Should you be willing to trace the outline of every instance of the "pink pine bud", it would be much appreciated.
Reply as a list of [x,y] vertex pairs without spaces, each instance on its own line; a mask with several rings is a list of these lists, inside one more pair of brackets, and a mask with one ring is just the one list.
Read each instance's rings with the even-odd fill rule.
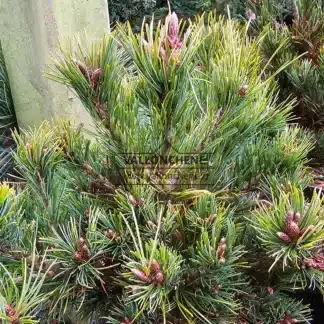
[[286,228],[286,232],[288,236],[289,236],[292,241],[295,241],[299,238],[300,234],[300,229],[298,225],[298,224],[293,221],[291,221],[287,226]]
[[98,85],[100,77],[101,77],[102,73],[102,69],[98,68],[100,69],[93,70],[95,71],[92,74],[91,81],[91,85],[93,89],[96,89]]
[[81,250],[85,243],[85,239],[82,237],[81,236],[77,243],[77,250],[80,251],[81,251]]
[[238,92],[239,92],[239,96],[241,97],[245,97],[246,96],[246,92],[248,87],[248,85],[244,84],[246,85],[244,85],[240,88]]
[[151,263],[151,267],[150,267],[152,272],[156,274],[157,273],[160,271],[160,266],[158,262],[154,259],[153,259]]
[[223,237],[220,241],[220,243],[217,250],[218,254],[218,255],[220,258],[224,257],[227,246],[226,243],[226,239],[224,238]]
[[150,281],[149,279],[144,272],[138,269],[131,269],[132,274],[139,280],[144,282],[148,282]]
[[182,235],[181,234],[178,230],[173,234],[176,240],[179,241],[182,239]]
[[144,198],[139,198],[141,199],[137,201],[139,202],[137,202],[139,206],[140,206],[144,205],[145,201]]
[[280,240],[285,243],[291,243],[291,239],[290,238],[286,233],[282,232],[277,232],[277,234]]
[[90,165],[90,163],[89,165],[86,161],[83,165],[83,169],[85,173],[90,173],[94,170],[93,169]]
[[218,255],[221,257],[223,257],[225,253],[225,251],[227,247],[227,245],[225,244],[223,244],[219,246],[218,251]]
[[225,264],[226,263],[226,259],[223,257],[222,256],[219,260],[220,265],[221,264]]
[[293,211],[289,211],[285,220],[286,225],[290,225],[288,224],[293,221],[294,217],[294,213]]
[[109,230],[105,232],[105,236],[110,239],[113,240],[115,239],[117,235],[116,232],[112,231],[113,230]]
[[72,256],[72,260],[73,260],[77,263],[82,263],[82,261],[83,261],[81,252],[76,251]]
[[281,26],[281,24],[275,20],[272,21],[272,26],[277,29],[279,29]]
[[87,246],[85,245],[84,245],[81,250],[81,256],[83,261],[88,261],[89,259],[89,250]]
[[149,220],[147,223],[148,226],[153,229],[157,228],[157,225],[151,221]]
[[91,208],[86,208],[84,214],[85,217],[88,218],[89,218],[91,210],[89,209]]
[[5,312],[8,317],[12,317],[14,316],[16,312],[14,308],[10,305],[5,305]]
[[129,200],[132,205],[135,206],[137,205],[137,200],[131,195],[129,195]]
[[86,66],[85,65],[85,64],[78,60],[75,61],[77,62],[75,62],[78,67],[80,71],[84,76],[87,79],[89,79],[89,74]]
[[169,26],[168,33],[168,37],[171,38],[177,38],[179,33],[180,28],[179,23],[178,17],[176,13],[174,11],[171,16]]
[[314,225],[310,225],[304,228],[300,231],[300,236],[306,235],[306,234],[314,229]]
[[319,254],[314,256],[310,259],[308,259],[304,260],[304,265],[308,268],[312,268],[317,269],[321,271],[324,271],[324,256],[323,254]]
[[162,284],[164,280],[164,274],[162,272],[158,272],[155,276],[154,281],[156,282],[154,283],[161,284]]
[[295,213],[294,217],[294,221],[299,225],[301,217],[301,215],[298,211],[297,213]]
[[161,45],[159,52],[160,57],[164,60],[168,59],[167,58],[167,56],[165,48],[162,46]]
[[220,284],[217,284],[214,290],[214,294],[217,295],[222,287]]
[[250,9],[248,9],[246,13],[248,19],[251,20],[256,20],[256,14]]
[[131,320],[127,319],[129,318],[125,318],[119,323],[122,324],[131,324],[132,323]]

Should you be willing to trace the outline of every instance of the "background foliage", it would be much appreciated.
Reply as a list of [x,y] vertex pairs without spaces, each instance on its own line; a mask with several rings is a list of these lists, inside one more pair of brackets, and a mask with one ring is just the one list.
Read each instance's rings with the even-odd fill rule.
[[[109,0],[109,8],[112,22],[118,21],[123,22],[128,20],[131,21],[132,25],[135,30],[139,30],[144,16],[151,17],[153,13],[157,19],[165,17],[169,10],[167,0],[133,0],[122,1]],[[169,3],[172,10],[176,11],[179,16],[183,18],[191,17],[197,14],[200,14],[205,11],[210,11],[216,9],[219,14],[227,13],[227,5],[229,7],[233,17],[240,16],[245,16],[245,12],[247,7],[246,1],[238,0],[170,0]]]
[[0,179],[4,177],[8,171],[10,167],[12,161],[10,152],[14,147],[14,143],[11,138],[11,130],[15,128],[17,125],[13,102],[11,94],[9,81],[6,69],[3,55],[0,42]]

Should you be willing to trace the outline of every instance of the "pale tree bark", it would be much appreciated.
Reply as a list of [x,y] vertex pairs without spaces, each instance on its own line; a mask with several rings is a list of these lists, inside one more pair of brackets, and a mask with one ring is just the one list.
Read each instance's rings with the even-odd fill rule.
[[0,0],[0,36],[9,77],[19,127],[38,126],[44,119],[61,118],[68,119],[77,123],[82,122],[86,124],[90,124],[90,118],[81,105],[78,99],[63,86],[47,79],[43,76],[43,72],[48,70],[48,65],[51,61],[51,56],[57,52],[59,40],[63,43],[67,37],[73,37],[78,33],[86,33],[88,41],[94,41],[102,37],[104,32],[108,32],[109,26],[108,7],[107,0],[4,0]]

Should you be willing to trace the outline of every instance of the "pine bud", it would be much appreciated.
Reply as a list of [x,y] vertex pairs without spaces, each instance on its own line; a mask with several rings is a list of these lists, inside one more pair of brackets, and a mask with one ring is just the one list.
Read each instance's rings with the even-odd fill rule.
[[81,256],[83,261],[88,261],[89,257],[89,250],[87,246],[85,245],[84,245],[81,250]]
[[75,62],[78,67],[80,71],[84,76],[88,81],[89,79],[89,75],[86,67],[85,64],[78,60]]
[[162,272],[158,272],[155,276],[154,281],[156,282],[154,283],[161,284],[162,284],[164,280],[164,274]]
[[95,71],[92,74],[91,81],[91,85],[93,89],[96,89],[98,85],[100,77],[101,77],[102,73],[102,69],[98,68],[100,69],[93,70]]
[[214,290],[214,295],[217,295],[222,287],[223,286],[219,284],[217,285],[216,286]]
[[52,279],[55,275],[54,271],[48,271],[46,274],[46,279]]
[[144,204],[145,200],[142,198],[136,203],[140,206],[142,206]]
[[317,269],[321,271],[324,271],[324,255],[322,254],[316,254],[318,255],[314,255],[311,259],[305,259],[303,262],[304,269],[305,268],[312,268]]
[[239,92],[239,96],[241,97],[245,97],[246,95],[246,91],[248,87],[246,84],[244,85],[240,88],[238,92]]
[[81,236],[77,243],[77,251],[78,251],[80,252],[85,243],[85,239],[82,237]]
[[295,213],[294,217],[294,221],[299,225],[301,217],[301,215],[298,211],[297,213]]
[[130,196],[128,197],[130,202],[133,206],[136,206],[137,205],[137,201],[132,195],[128,195]]
[[250,9],[248,9],[246,13],[248,19],[251,20],[256,20],[256,14]]
[[298,321],[296,319],[292,318],[290,314],[286,314],[283,318],[276,322],[276,324],[291,324],[298,323]]
[[220,265],[221,264],[225,264],[226,263],[226,259],[223,257],[222,256],[219,260]]
[[277,29],[278,29],[282,26],[278,21],[274,20],[272,22],[272,26]]
[[280,184],[281,189],[284,191],[288,190],[287,189],[286,185],[282,184]]
[[149,220],[147,223],[148,226],[153,229],[157,228],[157,225],[151,221]]
[[163,62],[167,62],[167,54],[165,49],[162,45],[159,50],[159,56],[165,61]]
[[151,263],[151,268],[150,266],[152,273],[154,273],[155,274],[159,272],[160,270],[160,266],[158,262],[154,259],[153,259]]
[[131,324],[132,323],[131,320],[127,319],[129,318],[125,318],[119,323],[122,324]]
[[299,226],[293,221],[291,221],[287,226],[286,232],[289,237],[292,241],[296,241],[299,238],[300,232]]
[[89,218],[90,214],[90,208],[86,208],[84,214],[85,217],[88,218]]
[[290,222],[292,222],[294,219],[294,213],[293,211],[289,211],[285,220],[285,224],[288,226]]
[[29,143],[26,144],[27,151],[32,158],[33,156],[33,148],[31,144]]
[[287,243],[291,243],[291,239],[290,238],[286,233],[282,232],[277,232],[277,234],[280,240],[283,242],[289,244]]
[[180,29],[179,20],[177,14],[174,12],[173,12],[170,18],[168,33],[169,38],[174,38],[178,37],[178,36]]
[[227,239],[223,238],[220,240],[220,244],[219,244],[217,252],[218,252],[218,256],[221,258],[224,257],[227,246],[226,244],[226,240]]
[[297,7],[294,7],[292,11],[293,16],[294,20],[299,20],[299,11]]
[[85,173],[90,173],[94,170],[93,169],[86,161],[83,165],[83,169]]
[[81,252],[77,251],[72,255],[72,259],[77,263],[82,263],[83,259],[82,261],[82,257]]
[[136,269],[131,269],[132,274],[139,280],[144,282],[148,282],[150,281],[149,279],[143,271]]
[[4,309],[5,309],[6,316],[10,317],[14,317],[16,312],[14,308],[10,305],[5,305]]
[[178,241],[179,241],[183,238],[182,237],[181,233],[177,230],[174,234],[175,239]]
[[219,255],[224,256],[226,248],[227,248],[227,245],[225,244],[221,244],[219,251]]
[[112,231],[113,230],[109,230],[105,232],[105,236],[110,239],[113,240],[115,239],[117,235],[116,232]]
[[267,292],[268,290],[269,295],[273,295],[274,291],[273,288],[269,287],[267,287]]
[[306,235],[306,234],[314,229],[314,225],[310,225],[304,228],[300,231],[300,236]]

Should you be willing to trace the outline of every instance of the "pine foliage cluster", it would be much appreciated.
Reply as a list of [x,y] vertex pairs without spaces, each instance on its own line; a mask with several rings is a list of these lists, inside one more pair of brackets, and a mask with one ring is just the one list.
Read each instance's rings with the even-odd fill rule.
[[263,48],[263,53],[267,59],[271,57],[278,45],[283,42],[286,44],[278,52],[271,66],[272,70],[277,70],[282,63],[292,59],[297,58],[293,64],[279,75],[278,80],[280,86],[282,90],[281,95],[283,98],[292,97],[296,97],[298,101],[295,109],[295,113],[299,119],[299,122],[305,126],[317,129],[322,129],[324,118],[323,100],[324,96],[323,86],[324,82],[324,54],[323,50],[324,40],[324,9],[322,1],[315,1],[305,0],[293,1],[284,5],[276,5],[277,1],[270,0],[262,2],[262,4],[254,7],[257,17],[253,23],[254,27],[258,30],[262,30],[265,25],[270,24],[267,28],[267,33]]
[[[74,91],[92,117],[96,126],[92,132],[64,121],[45,122],[40,128],[13,134],[17,145],[16,165],[21,177],[21,185],[14,190],[3,183],[0,188],[0,324],[63,323],[71,320],[75,323],[145,324],[220,323],[260,323],[277,324],[306,323],[312,318],[311,310],[294,295],[299,290],[323,290],[324,256],[321,248],[324,241],[323,199],[320,193],[305,194],[304,189],[312,183],[307,156],[312,149],[313,136],[292,122],[295,99],[280,101],[276,78],[300,61],[295,57],[275,68],[275,57],[265,60],[263,52],[268,40],[264,35],[249,37],[250,22],[243,24],[211,15],[199,18],[186,29],[174,12],[155,28],[152,24],[145,24],[139,34],[134,34],[130,25],[120,26],[100,43],[88,45],[81,42],[71,45],[56,58],[48,77]],[[285,49],[287,42],[281,39],[276,46],[276,54]],[[149,159],[140,160],[141,155],[150,155]]]

